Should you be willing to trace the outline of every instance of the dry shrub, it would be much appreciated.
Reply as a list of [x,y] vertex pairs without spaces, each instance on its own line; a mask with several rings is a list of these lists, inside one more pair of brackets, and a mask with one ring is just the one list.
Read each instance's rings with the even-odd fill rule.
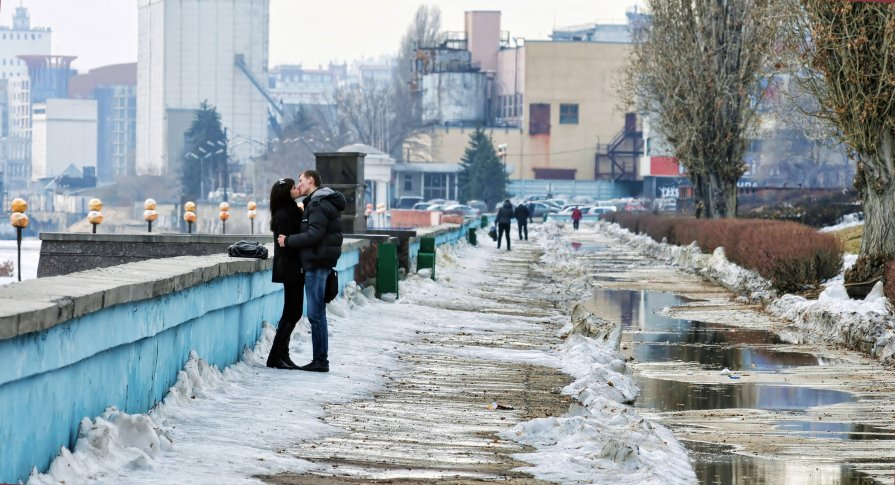
[[891,301],[895,302],[895,261],[891,261],[887,263],[884,275],[884,293],[887,298]]
[[7,260],[0,263],[0,277],[10,277],[14,275],[14,268],[15,270],[14,264],[12,260]]
[[614,217],[614,221],[634,232],[645,233],[658,242],[666,237],[669,243],[687,245],[695,241],[704,252],[710,253],[719,247],[724,247],[727,258],[738,265],[755,271],[772,282],[777,290],[785,292],[801,291],[818,285],[824,280],[835,276],[840,272],[843,252],[840,240],[835,235],[818,233],[814,229],[797,223],[751,219],[696,219],[624,213]]

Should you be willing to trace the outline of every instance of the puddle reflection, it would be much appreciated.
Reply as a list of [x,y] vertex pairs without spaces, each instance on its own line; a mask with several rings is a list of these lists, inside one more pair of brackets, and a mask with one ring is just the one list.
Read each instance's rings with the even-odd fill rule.
[[856,400],[852,394],[841,391],[794,386],[745,383],[737,383],[699,384],[643,377],[636,379],[642,391],[635,404],[636,407],[660,411],[675,411],[743,408],[769,410],[799,410],[815,406],[829,405]]
[[697,442],[684,442],[694,460],[694,467],[699,484],[747,484],[808,483],[848,485],[862,485],[876,483],[871,477],[847,465],[787,461],[781,460],[768,460],[740,455],[732,453],[732,448]]
[[775,429],[788,433],[795,433],[807,437],[860,441],[865,440],[895,440],[895,430],[888,429],[857,423],[798,421],[784,421],[776,424]]
[[661,308],[681,305],[689,300],[673,294],[643,291],[595,289],[593,298],[589,303],[596,315],[609,320],[620,321],[625,329],[632,337],[634,358],[642,362],[657,362],[678,361],[699,363],[705,369],[722,369],[760,371],[767,371],[796,366],[818,365],[819,361],[816,356],[806,353],[776,351],[769,346],[784,343],[775,335],[764,330],[741,329],[733,327],[672,318],[656,314]]

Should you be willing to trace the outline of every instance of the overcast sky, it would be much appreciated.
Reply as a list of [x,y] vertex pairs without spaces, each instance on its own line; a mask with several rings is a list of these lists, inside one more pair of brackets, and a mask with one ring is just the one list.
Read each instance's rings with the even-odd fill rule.
[[[626,8],[634,6],[635,0],[446,0],[427,2],[416,0],[271,0],[270,47],[270,65],[301,63],[307,67],[324,65],[331,60],[346,61],[394,53],[417,7],[423,3],[440,6],[444,30],[463,31],[463,12],[469,10],[502,10],[502,30],[509,30],[513,36],[535,39],[545,39],[553,27],[604,20],[623,21]],[[103,65],[137,61],[137,0],[3,0],[0,9],[0,24],[11,27],[14,8],[22,4],[30,10],[32,27],[50,27],[53,31],[53,54],[78,56],[73,66],[82,71]]]

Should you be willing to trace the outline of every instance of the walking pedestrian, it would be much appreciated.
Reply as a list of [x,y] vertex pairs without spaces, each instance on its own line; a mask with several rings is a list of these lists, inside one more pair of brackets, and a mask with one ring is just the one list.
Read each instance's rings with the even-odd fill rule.
[[281,234],[278,238],[278,246],[299,250],[305,279],[305,291],[307,299],[307,315],[311,325],[313,354],[312,362],[298,368],[306,371],[329,372],[328,347],[328,333],[325,300],[327,278],[331,270],[335,267],[340,256],[343,238],[340,215],[347,205],[346,196],[327,187],[322,187],[319,173],[314,170],[306,170],[299,175],[298,187],[300,195],[305,197],[304,210],[299,233],[288,236]]
[[527,203],[527,208],[529,212],[529,222],[533,222],[533,218],[535,211],[535,204],[533,201],[529,201],[528,205]]
[[509,200],[505,200],[501,208],[498,210],[495,221],[498,228],[497,248],[501,248],[501,240],[506,233],[506,244],[508,252],[511,248],[510,239],[510,227],[514,214],[513,207]]
[[[282,314],[278,324],[271,350],[266,362],[267,367],[281,369],[299,369],[289,356],[289,345],[292,333],[302,314],[304,286],[304,276],[301,269],[300,255],[296,251],[276,245],[274,250],[272,282],[284,284],[284,298]],[[270,226],[274,238],[283,235],[287,237],[299,232],[303,211],[296,203],[295,199],[299,196],[299,191],[293,179],[289,178],[282,178],[274,183],[270,195],[270,211],[271,215]]]
[[526,205],[521,203],[517,205],[514,211],[514,215],[517,223],[519,235],[519,240],[523,240],[523,231],[524,233],[524,240],[528,241],[528,235],[527,226],[530,214]]
[[577,205],[575,206],[571,213],[571,218],[573,222],[573,226],[574,230],[578,230],[580,222],[583,216],[582,212]]

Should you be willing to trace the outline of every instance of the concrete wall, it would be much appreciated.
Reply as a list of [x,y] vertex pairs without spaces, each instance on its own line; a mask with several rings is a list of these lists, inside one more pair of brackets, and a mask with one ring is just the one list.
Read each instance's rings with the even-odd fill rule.
[[[26,479],[33,466],[44,472],[62,447],[74,447],[81,418],[99,416],[108,405],[130,413],[145,413],[164,397],[192,351],[220,369],[238,361],[244,349],[252,347],[260,336],[261,322],[278,322],[282,305],[282,285],[271,283],[271,260],[236,259],[221,254],[201,257],[186,256],[138,262],[55,277],[35,279],[0,287],[0,354],[5,358],[0,370],[0,477],[0,482],[11,483]],[[366,240],[346,239],[337,268],[341,287],[352,279]],[[465,236],[468,225],[435,227],[418,234],[435,236],[438,244],[452,244]],[[418,238],[411,240],[413,258],[419,247]]]
[[481,72],[436,72],[424,75],[422,82],[423,90],[423,97],[422,104],[423,108],[422,119],[424,124],[440,124],[446,122],[474,122],[483,120],[485,116],[486,90],[487,80],[485,74]]

